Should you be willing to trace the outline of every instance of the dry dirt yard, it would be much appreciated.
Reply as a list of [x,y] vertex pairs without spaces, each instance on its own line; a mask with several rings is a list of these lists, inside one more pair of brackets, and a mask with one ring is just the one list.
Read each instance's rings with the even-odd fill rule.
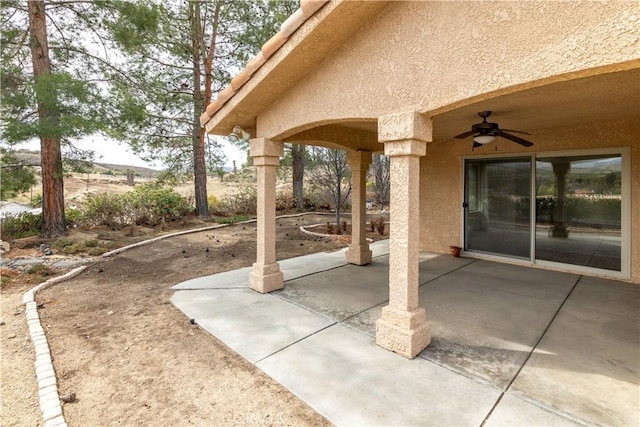
[[[198,326],[190,324],[189,319],[170,303],[172,285],[195,277],[250,266],[255,260],[255,223],[234,225],[166,239],[95,262],[77,277],[44,290],[36,296],[40,316],[53,356],[60,394],[76,393],[77,401],[64,404],[63,410],[69,426],[149,426],[278,425],[327,425],[329,422],[296,397]],[[33,367],[34,355],[21,302],[22,294],[38,282],[33,275],[21,274],[1,286],[2,306],[0,333],[2,345],[1,369],[2,379],[2,426],[42,426]],[[344,241],[317,240],[298,232],[299,225],[327,222],[331,217],[308,215],[277,220],[277,253],[279,260],[310,253],[335,250],[345,245]]]

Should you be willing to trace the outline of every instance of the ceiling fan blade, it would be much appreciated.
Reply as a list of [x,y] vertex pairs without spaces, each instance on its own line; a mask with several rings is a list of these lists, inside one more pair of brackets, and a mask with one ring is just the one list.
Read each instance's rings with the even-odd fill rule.
[[464,139],[478,132],[475,130],[471,130],[467,132],[465,132],[463,133],[454,137],[456,139]]
[[496,133],[496,136],[499,136],[517,143],[523,146],[528,147],[532,147],[533,143],[517,136],[513,135],[512,135],[501,130]]
[[476,147],[477,148],[482,146],[483,145],[479,143],[474,141],[472,147],[472,151],[474,151]]
[[500,131],[515,133],[523,134],[528,135],[530,135],[530,133],[523,131],[514,130],[510,129],[500,129]]

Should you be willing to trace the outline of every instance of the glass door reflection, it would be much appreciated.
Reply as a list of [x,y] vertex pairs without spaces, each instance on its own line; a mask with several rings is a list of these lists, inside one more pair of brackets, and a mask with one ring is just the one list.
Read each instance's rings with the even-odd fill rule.
[[576,156],[540,158],[536,159],[536,259],[617,271],[621,271],[621,250],[622,160],[620,154],[599,156]]
[[517,159],[494,159],[466,160],[465,165],[465,196],[464,209],[465,231],[465,250],[529,259],[531,255],[531,218],[530,209],[532,172],[531,171],[531,158],[521,158]]

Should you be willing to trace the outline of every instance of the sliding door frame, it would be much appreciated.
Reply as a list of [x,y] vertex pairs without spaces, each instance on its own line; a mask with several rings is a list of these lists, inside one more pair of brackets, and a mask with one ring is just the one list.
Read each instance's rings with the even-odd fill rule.
[[[491,260],[519,265],[531,266],[556,270],[579,274],[627,280],[630,278],[631,220],[631,159],[629,147],[611,147],[611,148],[550,151],[531,153],[517,153],[490,155],[463,156],[461,160],[461,197],[460,206],[461,212],[460,233],[464,256],[472,258]],[[621,177],[622,188],[621,197],[621,271],[616,271],[536,259],[536,203],[537,189],[536,162],[537,158],[585,156],[590,155],[620,155],[622,164]],[[466,200],[466,160],[502,159],[529,159],[531,166],[530,243],[531,247],[530,260],[520,259],[499,255],[464,250],[466,243],[465,209],[464,204]]]

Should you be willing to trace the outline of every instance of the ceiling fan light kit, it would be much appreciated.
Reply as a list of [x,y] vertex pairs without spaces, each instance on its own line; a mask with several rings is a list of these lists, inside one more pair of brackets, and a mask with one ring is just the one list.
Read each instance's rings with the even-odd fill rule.
[[498,123],[487,122],[487,118],[491,115],[492,111],[482,111],[477,114],[484,120],[481,123],[473,124],[470,130],[454,137],[457,139],[464,139],[470,136],[474,136],[472,149],[492,142],[493,142],[497,136],[502,137],[525,147],[531,147],[533,143],[520,137],[513,135],[508,132],[530,135],[526,132],[507,129],[500,129]]
[[474,142],[478,142],[477,143],[482,145],[490,143],[494,141],[495,140],[495,136],[491,135],[479,135],[475,137],[474,138]]

